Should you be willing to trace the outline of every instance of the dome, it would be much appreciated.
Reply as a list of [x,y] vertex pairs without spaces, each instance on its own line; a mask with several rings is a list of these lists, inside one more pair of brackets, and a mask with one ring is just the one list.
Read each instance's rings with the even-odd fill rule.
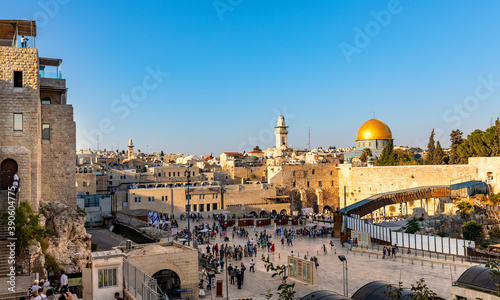
[[389,127],[383,122],[377,119],[373,118],[364,123],[359,129],[357,133],[356,141],[363,140],[392,140],[392,133]]

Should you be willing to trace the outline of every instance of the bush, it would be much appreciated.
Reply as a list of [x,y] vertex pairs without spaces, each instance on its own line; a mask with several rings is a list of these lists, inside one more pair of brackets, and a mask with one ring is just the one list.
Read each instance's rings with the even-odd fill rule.
[[97,251],[98,245],[99,244],[95,242],[91,242],[91,250],[92,252]]
[[17,257],[24,249],[25,249],[32,244],[33,241],[36,240],[42,244],[44,240],[50,232],[48,228],[44,226],[39,226],[39,214],[33,213],[32,209],[28,203],[22,202],[19,206],[15,208],[15,219],[14,224],[9,224],[8,218],[9,216],[8,212],[4,212],[3,217],[3,221],[5,225],[14,227],[15,233],[16,238],[17,236],[17,243],[15,251]]
[[476,243],[480,241],[484,240],[483,225],[475,223],[477,222],[475,221],[470,221],[463,224],[462,228],[463,238],[469,240],[475,241]]
[[60,273],[61,271],[61,269],[59,265],[53,256],[49,254],[45,254],[45,262],[44,266],[47,271],[48,275],[52,274],[55,275]]
[[494,225],[489,231],[488,233],[491,237],[495,237],[500,239],[500,227],[498,225]]
[[418,219],[414,218],[412,219],[407,221],[405,233],[408,233],[413,234],[420,230],[420,225],[418,221]]

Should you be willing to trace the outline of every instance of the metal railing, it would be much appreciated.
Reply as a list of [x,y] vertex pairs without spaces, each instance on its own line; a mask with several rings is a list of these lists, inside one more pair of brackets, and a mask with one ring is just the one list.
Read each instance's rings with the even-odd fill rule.
[[166,297],[157,284],[156,280],[151,277],[144,272],[140,269],[124,258],[123,261],[123,267],[124,285],[127,290],[136,298],[140,300],[161,300],[166,299]]

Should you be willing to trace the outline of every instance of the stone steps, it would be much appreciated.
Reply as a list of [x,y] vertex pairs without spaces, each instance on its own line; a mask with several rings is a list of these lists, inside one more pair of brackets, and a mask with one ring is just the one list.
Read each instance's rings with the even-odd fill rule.
[[21,298],[22,297],[26,297],[27,299],[27,292],[14,292],[16,293],[0,294],[0,300],[17,300]]

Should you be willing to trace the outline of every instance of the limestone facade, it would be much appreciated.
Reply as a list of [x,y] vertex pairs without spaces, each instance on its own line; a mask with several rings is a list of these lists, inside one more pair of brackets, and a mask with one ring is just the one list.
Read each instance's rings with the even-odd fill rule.
[[305,207],[313,207],[317,204],[319,213],[326,208],[330,210],[336,210],[339,206],[339,197],[338,182],[339,178],[337,164],[333,163],[324,163],[320,164],[294,164],[278,166],[272,166],[268,167],[269,183],[274,185],[279,188],[289,191],[299,191],[300,199]]
[[[76,198],[74,165],[76,158],[75,150],[76,138],[76,128],[73,119],[73,107],[66,104],[66,88],[64,79],[55,79],[43,78],[39,76],[39,66],[46,64],[60,64],[61,60],[53,59],[39,58],[37,49],[32,48],[0,47],[0,138],[2,142],[0,148],[0,164],[8,159],[14,160],[17,164],[18,173],[20,178],[20,187],[19,200],[28,203],[37,210],[40,201],[57,201],[72,206],[76,206]],[[22,114],[22,130],[14,130],[14,114]],[[22,84],[18,87],[14,87],[14,72],[21,72]],[[50,134],[42,139],[42,125],[50,128],[44,132]],[[51,99],[50,104],[42,104],[42,99]]]

